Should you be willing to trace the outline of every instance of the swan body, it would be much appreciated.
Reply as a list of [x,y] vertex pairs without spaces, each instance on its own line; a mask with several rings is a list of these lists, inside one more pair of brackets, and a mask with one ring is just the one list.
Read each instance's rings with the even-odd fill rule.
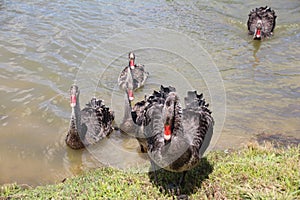
[[259,40],[265,38],[267,38],[272,37],[276,22],[276,18],[275,11],[270,8],[270,7],[265,6],[265,7],[256,8],[250,11],[250,12],[247,24],[249,33],[249,35],[253,35],[253,39],[257,39]]
[[118,78],[118,81],[119,87],[126,91],[128,95],[129,100],[132,101],[134,98],[133,91],[143,86],[145,82],[149,75],[149,73],[145,71],[145,69],[144,65],[139,64],[135,64],[135,57],[134,53],[130,52],[128,58],[129,56],[129,65],[124,68],[121,72]]
[[204,151],[201,147],[207,134],[212,134],[214,121],[208,106],[203,98],[202,94],[198,95],[196,91],[188,91],[188,95],[185,99],[185,108],[182,109],[176,89],[172,87],[165,87],[161,86],[160,92],[155,92],[144,100],[135,104],[132,113],[133,120],[137,125],[141,126],[144,131],[147,151],[151,161],[160,167],[172,172],[185,172],[196,166],[199,162]]
[[108,110],[110,109],[104,105],[102,100],[99,100],[93,97],[90,102],[85,105],[87,106],[80,111],[79,98],[79,91],[78,86],[72,85],[70,90],[71,100],[71,105],[72,111],[71,116],[70,125],[65,141],[68,146],[73,149],[79,149],[83,148],[88,145],[94,144],[111,133],[113,129],[112,127],[112,123],[114,119],[114,115],[112,111]]

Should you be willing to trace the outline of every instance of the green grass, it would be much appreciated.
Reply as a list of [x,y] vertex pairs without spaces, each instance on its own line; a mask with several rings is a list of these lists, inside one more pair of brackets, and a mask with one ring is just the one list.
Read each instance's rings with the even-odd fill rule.
[[[187,173],[185,185],[181,190],[181,194],[185,194],[190,199],[300,199],[300,145],[286,148],[274,148],[270,145],[260,146],[256,144],[251,144],[238,150],[210,152],[202,161],[200,165]],[[158,183],[155,183],[153,173],[139,173],[119,171],[108,167],[89,171],[79,176],[67,179],[64,183],[59,183],[54,185],[40,186],[33,188],[27,188],[14,184],[0,186],[0,199],[172,199],[174,187],[171,186],[179,181],[180,174],[167,172],[163,170],[158,171]]]

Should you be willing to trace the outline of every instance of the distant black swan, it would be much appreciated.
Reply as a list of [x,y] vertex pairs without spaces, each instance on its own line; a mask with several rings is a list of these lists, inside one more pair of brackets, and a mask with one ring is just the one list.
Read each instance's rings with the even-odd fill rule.
[[[180,184],[184,179],[186,171],[190,170],[198,164],[204,152],[208,145],[203,143],[205,137],[211,137],[212,134],[214,121],[208,106],[203,98],[203,94],[198,95],[196,91],[188,91],[187,96],[185,99],[185,108],[182,110],[178,95],[174,87],[165,87],[161,86],[160,92],[154,91],[152,95],[147,98],[143,101],[136,103],[133,109],[132,114],[133,121],[138,125],[143,127],[145,138],[140,144],[146,149],[151,160],[153,162],[157,165],[167,170],[177,172],[183,172],[183,176],[181,177]],[[200,149],[203,145],[205,149]]]
[[144,85],[145,82],[149,74],[149,73],[145,71],[144,65],[139,64],[135,64],[135,57],[134,53],[130,52],[128,56],[129,58],[129,65],[124,68],[119,76],[118,81],[119,86],[124,90],[127,92],[129,100],[132,101],[134,98],[133,92],[134,90],[139,88]]
[[273,34],[276,22],[276,17],[275,12],[271,8],[266,6],[267,7],[264,7],[256,8],[250,11],[249,18],[247,24],[249,33],[251,36],[252,34],[254,39],[261,39],[271,37]]
[[87,145],[93,144],[97,142],[111,133],[113,129],[112,126],[112,122],[114,119],[114,115],[112,111],[107,107],[103,104],[102,100],[97,100],[96,98],[92,98],[90,102],[85,105],[87,106],[80,111],[79,98],[79,91],[78,86],[72,85],[70,89],[71,103],[70,103],[72,111],[69,130],[66,137],[65,141],[67,145],[73,149],[79,149],[83,148]]

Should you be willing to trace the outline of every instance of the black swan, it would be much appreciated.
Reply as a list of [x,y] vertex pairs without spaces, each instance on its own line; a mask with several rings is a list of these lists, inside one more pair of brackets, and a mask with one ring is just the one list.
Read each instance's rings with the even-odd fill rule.
[[267,38],[272,37],[276,22],[276,18],[275,11],[273,10],[269,7],[265,6],[265,7],[256,8],[250,11],[249,18],[247,23],[249,34],[249,35],[253,35],[253,39],[257,39],[259,40],[265,38]]
[[[199,162],[208,145],[203,143],[204,139],[207,135],[212,135],[214,121],[208,106],[203,98],[203,94],[198,95],[196,91],[188,91],[185,99],[185,108],[182,109],[176,89],[170,86],[166,87],[161,86],[160,92],[155,91],[147,98],[140,102],[136,103],[132,111],[132,119],[137,125],[141,126],[144,131],[145,138],[141,146],[146,148],[151,161],[152,167],[156,165],[169,171],[178,172],[183,172],[179,184],[183,183],[186,172],[196,166]],[[205,149],[200,147],[203,145]]]
[[85,105],[87,106],[80,111],[79,98],[79,94],[80,92],[78,86],[72,85],[70,89],[70,93],[71,101],[70,103],[72,110],[70,125],[65,141],[67,145],[73,149],[79,149],[83,148],[87,145],[93,144],[97,142],[111,133],[113,129],[112,127],[112,123],[114,119],[114,115],[112,111],[108,110],[110,109],[104,105],[102,100],[99,100],[93,97],[90,102]]
[[139,88],[144,85],[145,82],[148,77],[149,73],[145,71],[145,69],[144,65],[139,64],[135,64],[135,54],[131,52],[130,52],[128,56],[129,58],[129,65],[123,69],[119,76],[118,81],[119,86],[124,90],[127,92],[129,100],[132,101],[134,98],[133,92],[134,90]]

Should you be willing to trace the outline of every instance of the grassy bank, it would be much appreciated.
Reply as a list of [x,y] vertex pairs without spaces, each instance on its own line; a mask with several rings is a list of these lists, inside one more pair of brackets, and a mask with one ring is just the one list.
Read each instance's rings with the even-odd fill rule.
[[[274,148],[270,145],[260,146],[256,144],[250,144],[242,149],[231,151],[222,151],[210,152],[202,161],[201,165],[188,173],[186,177],[185,187],[181,189],[181,193],[186,195],[191,199],[300,199],[300,144],[298,147],[280,148]],[[14,184],[10,185],[4,185],[0,187],[0,199],[91,199],[172,199],[172,192],[175,188],[171,185],[179,180],[180,174],[172,173],[161,171],[158,172],[159,182],[155,183],[153,174],[128,172],[119,171],[111,168],[103,168],[89,171],[80,176],[68,179],[63,183],[26,189]]]

